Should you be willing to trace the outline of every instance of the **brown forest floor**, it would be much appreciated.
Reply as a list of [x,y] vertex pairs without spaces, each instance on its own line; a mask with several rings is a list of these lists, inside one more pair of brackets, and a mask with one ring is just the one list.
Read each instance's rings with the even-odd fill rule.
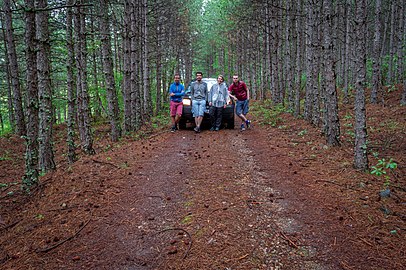
[[[367,112],[371,167],[379,158],[392,159],[399,165],[390,175],[391,197],[381,197],[378,192],[383,188],[384,178],[354,170],[352,166],[353,156],[352,136],[353,110],[351,105],[341,106],[342,147],[333,148],[326,146],[320,130],[288,114],[282,114],[276,126],[260,124],[267,119],[256,116],[253,129],[242,132],[236,130],[205,131],[196,135],[191,129],[170,133],[164,127],[141,139],[128,137],[115,144],[108,142],[108,126],[99,127],[96,132],[97,155],[83,157],[70,167],[65,160],[65,130],[61,125],[55,131],[57,171],[41,178],[41,185],[29,196],[23,196],[15,184],[0,188],[0,269],[402,269],[406,260],[406,107],[399,107],[400,89],[386,98],[386,106],[368,105]],[[20,182],[24,169],[22,140],[13,136],[8,138],[0,138],[0,184]],[[378,153],[378,158],[373,157],[372,152]]]

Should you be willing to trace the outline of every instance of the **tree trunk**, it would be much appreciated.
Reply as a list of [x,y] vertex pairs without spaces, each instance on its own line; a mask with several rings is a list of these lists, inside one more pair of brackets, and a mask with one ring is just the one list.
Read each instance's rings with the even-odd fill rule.
[[327,144],[334,146],[339,146],[340,128],[338,113],[338,104],[336,86],[335,63],[333,42],[332,38],[333,22],[333,16],[332,12],[333,6],[332,0],[324,0],[323,7],[324,5],[324,15],[326,19],[324,23],[325,30],[324,31],[324,66],[326,86],[325,97],[326,97],[325,104],[325,112],[326,132],[325,132]]
[[95,34],[93,13],[91,18],[90,20],[90,24],[92,35],[92,48],[93,46],[92,54],[92,64],[93,82],[93,86],[95,94],[94,97],[95,98],[94,117],[99,120],[102,116],[102,109],[104,112],[102,101],[99,92],[98,70],[97,65],[97,52],[98,52],[95,38],[96,34]]
[[[82,7],[76,7],[75,10],[74,22],[75,26],[75,51],[76,57],[77,79],[77,115],[82,149],[85,153],[90,155],[95,154],[93,147],[93,137],[91,129],[91,118],[89,104],[88,86],[87,81],[86,38],[85,16]],[[81,0],[79,4],[83,4]]]
[[[37,59],[38,81],[39,113],[39,132],[38,136],[39,148],[39,170],[45,172],[56,169],[54,158],[52,137],[53,125],[53,118],[52,95],[50,75],[50,47],[49,38],[48,21],[49,11],[37,11],[36,15],[37,37],[38,42]],[[47,7],[47,3],[46,0],[36,0],[36,9],[43,9]]]
[[8,57],[10,71],[10,75],[12,87],[13,97],[13,102],[15,117],[15,130],[16,134],[22,136],[26,134],[26,129],[23,109],[22,102],[21,87],[19,79],[19,71],[17,57],[16,48],[14,40],[11,6],[10,0],[4,0],[5,25],[4,25],[6,33],[6,38]]
[[343,63],[344,69],[343,73],[344,77],[344,103],[348,103],[349,101],[349,84],[350,62],[349,64],[350,58],[350,49],[351,33],[350,28],[351,30],[351,19],[352,15],[351,10],[351,0],[346,0],[345,8],[346,10],[345,16],[346,20],[345,42],[345,46],[344,65]]
[[123,78],[123,90],[122,88],[124,107],[124,130],[126,133],[130,132],[133,128],[132,129],[131,114],[131,32],[131,5],[129,0],[125,0],[124,5],[124,21],[123,44],[123,72],[124,70]]
[[368,170],[367,143],[366,115],[365,100],[365,88],[366,66],[366,46],[365,42],[366,28],[366,0],[360,0],[355,3],[356,12],[354,21],[356,42],[355,50],[356,72],[357,76],[355,85],[356,89],[355,104],[354,103],[355,111],[355,145],[354,152],[355,156],[354,161],[354,165],[355,169]]
[[[7,42],[6,35],[4,27],[2,29],[4,43],[5,61],[5,76],[7,88],[7,98],[8,104],[7,102],[8,110],[8,116],[11,130],[14,132],[15,130],[15,118],[14,111],[12,94],[11,83],[11,74],[9,61],[8,57]],[[3,19],[1,22],[4,25]]]
[[306,120],[314,124],[315,115],[313,115],[315,111],[314,107],[318,98],[317,79],[317,64],[316,53],[317,27],[316,23],[317,15],[317,10],[315,7],[315,3],[311,0],[307,0],[306,3],[306,41],[306,74],[307,78],[306,83],[305,111],[304,115]]
[[143,87],[144,115],[144,121],[149,119],[152,115],[153,111],[152,110],[152,103],[150,87],[150,71],[149,48],[149,43],[148,37],[149,39],[148,18],[148,4],[147,0],[143,0],[142,5],[142,14],[143,22],[142,29],[143,51],[143,82],[144,89]]
[[[402,38],[403,42],[401,43],[403,44],[402,49],[405,50],[406,50],[406,16],[403,16],[403,25]],[[406,79],[403,75],[402,79],[403,81],[403,92],[401,101],[401,105],[406,106]],[[402,66],[402,70],[401,74],[403,74],[404,70],[404,65],[403,60],[401,64]]]
[[26,60],[27,70],[26,74],[27,92],[26,112],[27,126],[27,133],[25,138],[26,142],[25,161],[25,174],[23,178],[23,189],[28,190],[32,186],[38,183],[38,129],[39,125],[38,96],[37,66],[36,55],[36,46],[35,42],[36,38],[36,26],[34,9],[35,7],[35,0],[25,0],[26,11],[25,14],[25,22],[26,30],[25,34],[26,54]]
[[108,106],[108,117],[110,121],[111,129],[111,141],[117,141],[121,135],[120,118],[118,105],[118,101],[113,70],[113,63],[111,45],[111,41],[109,25],[109,9],[107,0],[100,0],[100,24],[101,38],[103,61],[103,68],[106,85],[106,90]]
[[[74,53],[73,38],[72,34],[73,30],[72,22],[73,16],[72,12],[72,8],[68,7],[66,12],[67,12],[66,18],[67,22],[66,29],[67,53],[67,60],[66,64],[67,68],[67,93],[68,105],[67,128],[67,141],[68,155],[67,153],[69,163],[74,163],[76,160],[75,130],[75,104],[74,77],[73,69],[74,65]],[[73,0],[68,0],[66,5],[73,5]]]
[[393,76],[393,66],[395,50],[394,45],[394,41],[396,33],[395,32],[395,12],[396,14],[395,7],[395,0],[393,0],[391,6],[390,27],[389,46],[389,56],[390,54],[389,61],[387,83],[390,84],[394,83]]
[[[296,31],[295,30],[296,36],[296,40],[295,44],[296,48],[296,67],[295,74],[296,72],[295,91],[295,101],[294,116],[297,117],[300,115],[300,97],[301,89],[302,67],[302,48],[305,47],[302,43],[303,37],[302,23],[302,19],[301,15],[296,17],[295,25]],[[297,11],[295,11],[299,14],[302,13],[302,1],[297,1]]]
[[375,12],[375,28],[373,46],[373,67],[372,88],[371,93],[370,102],[376,104],[378,101],[378,93],[381,92],[381,78],[380,61],[381,35],[381,24],[380,20],[381,16],[381,0],[376,0],[375,5],[376,3]]

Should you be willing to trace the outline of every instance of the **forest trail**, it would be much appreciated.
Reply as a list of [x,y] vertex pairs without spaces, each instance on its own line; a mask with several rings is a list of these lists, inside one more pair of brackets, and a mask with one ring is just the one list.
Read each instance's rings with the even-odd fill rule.
[[[15,247],[25,247],[19,250],[2,249],[3,269],[265,269],[378,269],[384,259],[388,269],[396,269],[396,262],[379,255],[366,238],[367,232],[363,232],[343,196],[343,189],[334,184],[334,177],[341,173],[325,165],[339,158],[335,150],[315,141],[309,146],[309,138],[291,138],[301,129],[293,125],[289,130],[264,128],[259,125],[245,131],[223,129],[218,132],[205,130],[198,135],[190,129],[172,133],[166,132],[138,141],[123,141],[92,157],[84,157],[78,162],[47,177],[42,195],[30,210],[20,211],[20,215],[35,216],[34,221],[25,219],[14,226]],[[46,182],[58,180],[57,186]]]
[[[77,251],[81,262],[68,260],[63,267],[75,269],[82,262],[90,269],[333,269],[322,262],[316,246],[300,245],[303,223],[288,213],[294,209],[289,205],[293,199],[288,197],[286,192],[275,189],[278,182],[289,181],[289,175],[266,169],[284,164],[279,155],[273,153],[261,145],[254,145],[261,135],[261,129],[254,129],[243,132],[236,130],[222,130],[218,132],[203,131],[200,135],[188,130],[165,134],[144,144],[141,149],[130,147],[116,153],[116,163],[126,164],[125,173],[120,169],[112,170],[110,176],[115,182],[108,185],[110,196],[104,211],[103,206],[93,213],[95,220],[89,227],[90,233],[69,244],[73,248],[86,246]],[[271,157],[264,161],[262,153]]]

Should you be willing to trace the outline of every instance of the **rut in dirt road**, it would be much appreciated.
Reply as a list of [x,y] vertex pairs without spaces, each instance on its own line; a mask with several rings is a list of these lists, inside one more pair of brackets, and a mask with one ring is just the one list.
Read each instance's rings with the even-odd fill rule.
[[[218,132],[203,131],[200,135],[187,130],[169,134],[163,134],[163,139],[148,145],[144,145],[145,151],[127,162],[128,170],[134,172],[128,177],[116,177],[116,185],[120,186],[124,185],[126,194],[122,194],[112,203],[116,205],[114,212],[107,214],[105,220],[97,224],[100,239],[96,246],[101,247],[93,261],[88,261],[87,267],[119,269],[331,269],[318,263],[315,247],[295,247],[294,239],[286,235],[295,233],[297,221],[284,217],[281,204],[285,199],[273,187],[272,183],[278,175],[270,175],[257,163],[255,154],[246,143],[254,133],[260,131],[250,130],[243,133],[235,130],[222,130]],[[130,148],[126,151],[134,151]]]

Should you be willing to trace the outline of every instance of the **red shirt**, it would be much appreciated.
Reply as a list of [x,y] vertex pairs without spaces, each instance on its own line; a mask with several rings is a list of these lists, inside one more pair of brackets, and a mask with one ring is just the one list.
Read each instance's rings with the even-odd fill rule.
[[247,99],[247,88],[246,84],[242,81],[239,81],[237,85],[236,85],[233,83],[230,85],[228,91],[233,95],[240,101],[243,101]]

